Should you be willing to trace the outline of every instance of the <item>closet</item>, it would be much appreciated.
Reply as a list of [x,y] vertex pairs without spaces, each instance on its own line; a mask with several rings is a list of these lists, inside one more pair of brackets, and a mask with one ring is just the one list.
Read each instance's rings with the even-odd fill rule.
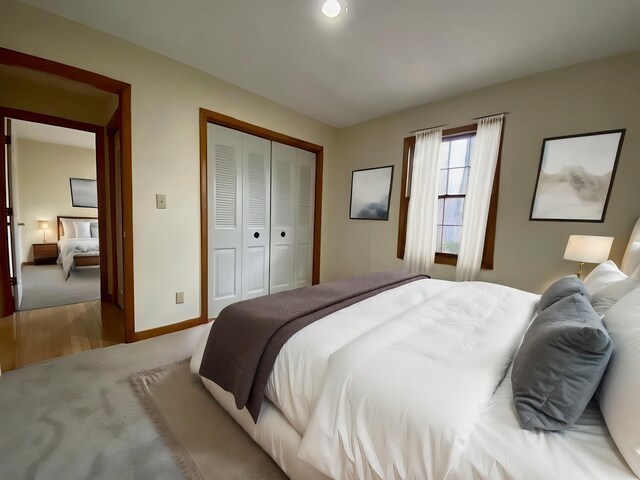
[[313,256],[315,179],[315,154],[310,152],[214,124],[207,124],[208,238],[208,278],[209,318],[215,318],[225,306],[238,301],[311,285]]

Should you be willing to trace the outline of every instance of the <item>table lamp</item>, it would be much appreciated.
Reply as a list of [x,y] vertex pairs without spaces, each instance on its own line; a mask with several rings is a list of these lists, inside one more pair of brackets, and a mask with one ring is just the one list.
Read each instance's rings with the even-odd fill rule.
[[601,263],[608,259],[614,237],[575,235],[570,235],[564,255],[564,259],[579,262],[579,269],[577,274],[578,278],[582,277],[584,263]]
[[43,230],[43,243],[46,243],[46,231],[49,227],[48,225],[48,221],[38,221],[38,229]]

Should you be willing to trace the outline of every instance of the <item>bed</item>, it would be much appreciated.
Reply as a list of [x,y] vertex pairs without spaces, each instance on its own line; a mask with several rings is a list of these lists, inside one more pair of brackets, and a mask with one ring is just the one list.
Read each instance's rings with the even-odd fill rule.
[[[93,266],[99,265],[99,243],[97,226],[98,224],[98,219],[94,217],[57,216],[58,248],[59,254],[57,262],[62,268],[67,279],[74,268],[78,267]],[[75,230],[74,222],[84,223],[88,223],[88,237],[86,232],[79,237]]]
[[[611,436],[598,406],[593,399],[572,429],[561,432],[530,431],[521,429],[513,405],[511,382],[512,360],[527,329],[535,315],[540,296],[503,286],[479,282],[458,283],[428,279],[421,279],[378,294],[323,317],[292,335],[279,352],[265,388],[265,399],[256,422],[247,408],[238,409],[236,397],[207,378],[201,377],[206,389],[293,480],[360,479],[442,479],[446,480],[584,478],[621,480],[637,478]],[[193,374],[199,374],[209,334],[205,331],[190,361]],[[634,243],[640,241],[640,220],[631,240],[625,263]]]

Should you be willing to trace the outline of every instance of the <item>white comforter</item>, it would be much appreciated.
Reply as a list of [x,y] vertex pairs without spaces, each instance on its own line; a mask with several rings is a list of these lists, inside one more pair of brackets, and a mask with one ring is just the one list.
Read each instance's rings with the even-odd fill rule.
[[446,283],[438,292],[359,336],[333,354],[297,455],[318,470],[335,479],[444,479],[473,430],[490,398],[503,377],[534,311],[539,296],[497,285],[485,283]]
[[68,277],[71,271],[75,266],[75,256],[80,256],[95,255],[99,254],[99,242],[97,238],[65,238],[58,241],[59,252],[60,252],[57,263],[62,266],[66,278]]

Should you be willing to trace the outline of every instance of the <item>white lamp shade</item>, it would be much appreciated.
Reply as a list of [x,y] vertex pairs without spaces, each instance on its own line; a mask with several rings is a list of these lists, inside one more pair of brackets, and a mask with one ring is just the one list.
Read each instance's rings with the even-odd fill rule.
[[575,235],[571,235],[568,242],[565,252],[564,259],[573,261],[589,263],[602,263],[608,259],[614,237]]
[[45,230],[49,228],[48,223],[48,221],[38,221],[38,229],[43,230]]

